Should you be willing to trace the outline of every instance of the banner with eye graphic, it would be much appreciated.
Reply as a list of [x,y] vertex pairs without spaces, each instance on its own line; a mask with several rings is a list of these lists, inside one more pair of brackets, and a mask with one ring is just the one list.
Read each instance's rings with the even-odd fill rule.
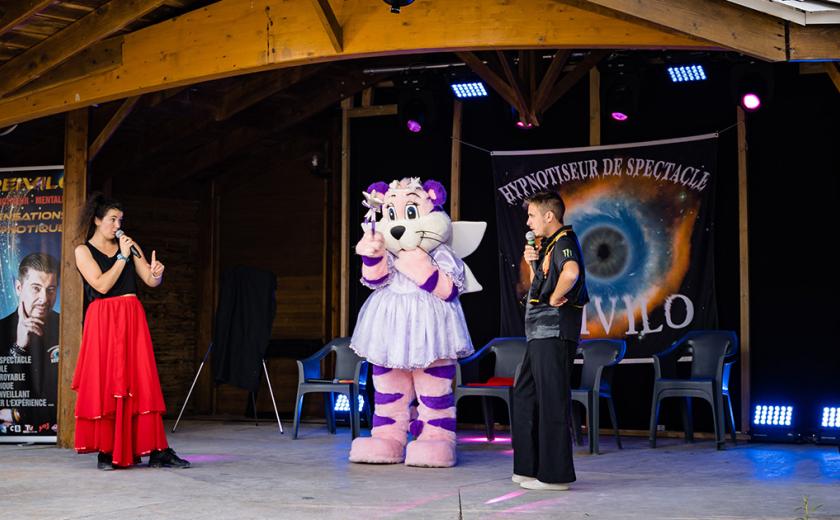
[[690,329],[715,328],[717,317],[715,307],[712,223],[717,147],[717,133],[677,139],[570,149],[492,152],[496,194],[496,205],[500,250],[501,312],[501,336],[523,336],[523,302],[529,286],[529,269],[523,258],[527,218],[525,200],[539,191],[556,191],[566,203],[565,224],[572,226],[580,241],[591,302],[585,307],[581,338],[626,338],[628,345],[627,357],[645,357],[662,350]]

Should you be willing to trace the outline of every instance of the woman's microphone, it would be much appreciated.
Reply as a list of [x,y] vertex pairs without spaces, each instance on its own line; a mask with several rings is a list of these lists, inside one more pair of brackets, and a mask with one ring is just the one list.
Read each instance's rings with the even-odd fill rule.
[[[130,245],[130,251],[133,256],[140,258],[141,256],[139,252],[134,245]],[[124,235],[124,230],[120,229],[116,231],[115,235],[118,239]]]

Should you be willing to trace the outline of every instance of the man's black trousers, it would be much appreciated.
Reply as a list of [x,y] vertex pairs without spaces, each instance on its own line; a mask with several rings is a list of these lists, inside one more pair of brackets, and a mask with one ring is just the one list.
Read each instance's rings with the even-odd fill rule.
[[514,474],[533,477],[545,483],[568,483],[576,480],[572,458],[571,415],[571,393],[570,388],[571,368],[578,343],[555,338],[529,340],[526,352],[514,391],[513,445],[514,451]]

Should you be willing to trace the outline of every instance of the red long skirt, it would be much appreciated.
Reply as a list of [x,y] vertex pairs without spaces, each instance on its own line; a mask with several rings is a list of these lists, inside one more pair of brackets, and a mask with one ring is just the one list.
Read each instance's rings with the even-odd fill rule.
[[131,466],[136,456],[145,455],[154,450],[162,450],[168,447],[162,420],[165,408],[145,313],[140,301],[134,296],[95,299],[88,308],[84,324],[82,343],[72,385],[77,394],[76,410],[75,449],[80,453],[98,452],[111,453],[113,464],[119,466]]

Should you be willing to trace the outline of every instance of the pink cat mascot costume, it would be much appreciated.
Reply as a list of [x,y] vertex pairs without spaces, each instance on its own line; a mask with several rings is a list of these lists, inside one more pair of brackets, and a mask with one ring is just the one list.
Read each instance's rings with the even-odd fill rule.
[[[365,195],[381,204],[382,218],[374,224],[375,233],[369,227],[355,248],[363,261],[361,283],[374,290],[361,309],[351,342],[352,349],[371,363],[375,390],[375,412],[372,423],[371,437],[359,437],[353,441],[349,458],[351,462],[384,464],[405,462],[408,466],[449,467],[456,464],[456,418],[452,387],[457,359],[472,354],[473,348],[458,296],[463,292],[470,272],[451,246],[453,224],[442,208],[447,194],[440,183],[430,180],[421,185],[419,179],[411,178],[386,184],[381,181],[370,186]],[[419,402],[415,414],[411,404],[415,399]],[[407,444],[407,432],[415,439]]]

